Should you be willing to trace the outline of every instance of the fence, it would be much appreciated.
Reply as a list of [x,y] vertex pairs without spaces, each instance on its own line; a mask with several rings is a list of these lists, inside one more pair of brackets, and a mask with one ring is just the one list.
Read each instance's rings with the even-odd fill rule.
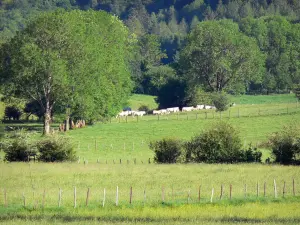
[[243,108],[237,107],[233,107],[226,111],[222,112],[217,112],[214,110],[200,110],[189,112],[183,112],[173,113],[166,115],[147,115],[142,117],[138,117],[128,116],[116,118],[114,117],[105,119],[109,123],[127,123],[145,121],[151,121],[174,120],[183,120],[218,119],[226,119],[235,118],[252,117],[282,115],[295,114],[300,113],[300,108],[298,102],[293,104],[263,105],[259,107],[256,105],[244,107]]
[[132,186],[124,188],[117,185],[113,188],[109,189],[104,187],[102,188],[80,187],[58,188],[54,190],[45,189],[41,190],[34,190],[31,192],[13,192],[11,189],[2,188],[3,207],[16,207],[21,206],[34,209],[52,207],[71,207],[75,208],[80,207],[96,206],[101,207],[113,207],[134,205],[139,206],[156,206],[162,204],[204,204],[219,203],[223,201],[251,201],[255,200],[262,201],[275,199],[276,201],[287,198],[297,198],[295,178],[288,182],[284,181],[280,183],[275,180],[260,183],[258,182],[254,185],[240,184],[235,186],[231,183],[210,187],[204,184],[197,185],[180,189],[173,186],[169,187],[163,185],[159,188],[147,187],[141,188]]

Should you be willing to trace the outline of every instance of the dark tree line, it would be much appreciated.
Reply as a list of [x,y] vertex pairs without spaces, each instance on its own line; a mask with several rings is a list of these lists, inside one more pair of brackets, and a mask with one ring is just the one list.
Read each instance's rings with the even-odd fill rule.
[[[197,95],[199,89],[206,91],[224,91],[232,93],[275,93],[286,92],[293,89],[295,84],[299,84],[300,80],[299,72],[300,68],[300,31],[299,27],[300,15],[300,1],[296,0],[100,0],[6,0],[0,2],[0,44],[5,43],[15,36],[17,31],[25,29],[27,21],[46,11],[51,11],[61,8],[68,10],[78,9],[85,10],[104,10],[118,16],[135,36],[138,42],[136,46],[135,53],[130,62],[131,77],[134,82],[134,92],[155,95],[159,96],[160,101],[166,101],[170,106],[176,103],[182,105],[195,101],[190,97]],[[218,41],[226,49],[214,58],[206,58],[213,55],[210,47],[204,45],[210,42],[210,38],[215,38],[216,49]],[[192,49],[198,38],[207,38],[199,48],[203,49],[197,52]],[[208,29],[214,34],[209,37],[204,37],[200,30]],[[174,93],[174,96],[168,96],[173,102],[161,98],[165,92]],[[196,55],[203,60],[198,64]],[[207,21],[222,21],[209,24]],[[225,24],[226,30],[220,29]],[[243,54],[248,51],[252,54]]]

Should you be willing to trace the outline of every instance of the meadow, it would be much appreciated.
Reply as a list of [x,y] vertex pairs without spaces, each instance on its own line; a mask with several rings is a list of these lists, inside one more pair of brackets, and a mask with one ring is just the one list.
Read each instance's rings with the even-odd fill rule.
[[[293,95],[287,96],[265,96],[261,99],[243,97],[236,106],[221,114],[206,110],[197,112],[183,113],[159,117],[148,115],[138,119],[130,117],[119,119],[114,118],[85,128],[70,131],[64,135],[69,136],[75,147],[80,160],[75,163],[0,163],[0,224],[95,224],[100,222],[104,224],[300,224],[299,208],[300,204],[300,166],[283,166],[272,164],[188,164],[162,165],[153,163],[153,153],[149,148],[149,142],[164,137],[174,137],[187,140],[196,134],[222,120],[229,122],[238,129],[245,148],[250,144],[261,147],[270,134],[281,129],[285,125],[299,121],[300,109]],[[154,104],[154,97],[147,96],[143,102],[143,96],[133,96],[130,106],[134,109],[143,103]],[[40,134],[36,133],[40,128],[40,124],[21,124],[28,129],[34,127],[35,138],[40,138]],[[269,149],[263,149],[263,159],[271,156]],[[77,199],[77,207],[74,209],[74,187],[76,187]],[[58,207],[59,188],[62,190],[61,206]],[[119,192],[119,203],[116,207],[116,189],[117,185]],[[277,185],[277,199],[274,194],[274,178]],[[103,193],[105,187],[106,193],[105,207],[103,207]],[[86,201],[88,188],[90,190],[88,205]],[[132,187],[132,203],[130,204],[130,187]],[[230,185],[232,185],[232,199],[230,199]],[[221,200],[221,186],[222,184],[224,193]],[[212,188],[214,195],[211,203]],[[284,99],[279,104],[277,99]],[[201,198],[199,202],[199,186]],[[293,178],[295,189],[293,193]],[[26,204],[24,208],[24,196]]]

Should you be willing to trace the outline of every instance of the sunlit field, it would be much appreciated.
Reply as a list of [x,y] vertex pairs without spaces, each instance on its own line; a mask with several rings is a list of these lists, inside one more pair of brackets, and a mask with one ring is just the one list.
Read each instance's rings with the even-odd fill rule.
[[[247,100],[236,101],[236,106],[221,114],[208,110],[159,116],[147,115],[141,118],[111,118],[104,123],[100,122],[88,127],[71,131],[67,133],[75,147],[79,160],[73,163],[0,163],[0,224],[97,224],[172,224],[299,224],[300,188],[300,168],[296,166],[286,166],[262,164],[190,164],[160,165],[153,162],[153,153],[149,148],[149,142],[166,137],[174,137],[186,140],[221,120],[228,122],[238,129],[245,149],[250,144],[263,150],[263,160],[271,156],[270,150],[261,148],[271,133],[280,130],[285,125],[299,121],[300,109],[297,102],[290,95],[279,103],[275,103],[271,100],[257,100],[260,104],[251,103],[252,96]],[[41,124],[36,123],[8,124],[12,127],[22,127],[33,132],[35,139],[40,139]],[[133,109],[141,105],[143,96],[134,96],[130,105]],[[76,186],[76,208],[74,208],[74,190]],[[148,101],[154,104],[153,97],[147,95]],[[118,205],[116,206],[117,186],[118,188]],[[274,189],[274,180],[276,185],[276,193]]]

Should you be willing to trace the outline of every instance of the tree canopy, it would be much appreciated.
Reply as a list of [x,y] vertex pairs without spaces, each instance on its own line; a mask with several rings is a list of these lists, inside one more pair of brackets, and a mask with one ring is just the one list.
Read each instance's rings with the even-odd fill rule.
[[92,120],[116,113],[120,109],[130,93],[132,88],[128,66],[132,47],[135,43],[135,38],[129,34],[128,30],[118,18],[105,12],[75,10],[70,12],[62,10],[44,14],[29,22],[26,28],[1,47],[1,81],[5,94],[17,96],[29,100],[36,100],[44,111],[44,133],[49,133],[51,117],[51,113],[56,105],[65,108],[71,108],[72,113],[88,120]]
[[239,87],[239,84],[244,84],[244,88],[251,81],[260,80],[262,75],[264,63],[264,58],[259,49],[254,39],[248,37],[240,32],[238,25],[229,20],[223,20],[219,21],[209,21],[200,23],[191,33],[188,37],[186,46],[182,51],[180,57],[180,65],[182,65],[185,76],[187,80],[195,85],[202,86],[205,90],[213,92],[220,92],[224,90],[235,90]]

